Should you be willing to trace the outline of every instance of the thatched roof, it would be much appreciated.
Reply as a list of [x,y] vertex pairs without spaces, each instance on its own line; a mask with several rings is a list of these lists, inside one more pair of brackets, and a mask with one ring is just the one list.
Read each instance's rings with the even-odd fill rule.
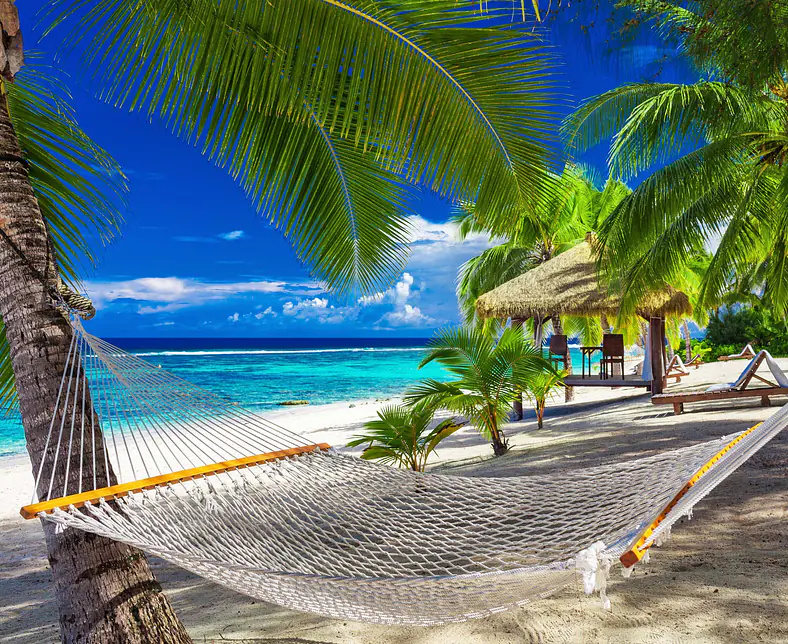
[[[587,317],[596,317],[602,314],[614,317],[618,313],[620,298],[611,294],[600,284],[590,243],[585,241],[539,266],[511,280],[478,298],[476,305],[477,314],[483,319],[492,318],[526,318],[557,314]],[[687,295],[669,287],[647,295],[638,306],[638,313],[645,317],[653,316],[690,315],[692,308]]]

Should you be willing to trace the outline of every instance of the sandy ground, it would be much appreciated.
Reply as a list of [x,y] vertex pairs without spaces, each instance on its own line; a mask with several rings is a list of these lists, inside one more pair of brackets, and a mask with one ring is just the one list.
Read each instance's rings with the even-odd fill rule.
[[[613,611],[602,612],[598,598],[582,596],[579,583],[548,599],[512,612],[449,627],[417,628],[384,627],[310,616],[265,604],[203,580],[155,558],[150,564],[196,642],[246,641],[285,644],[329,643],[496,644],[535,642],[587,643],[788,642],[788,474],[788,433],[779,436],[697,506],[693,520],[676,525],[672,539],[627,581],[614,572],[609,589]],[[669,406],[655,407],[640,390],[583,389],[572,405],[554,404],[548,411],[544,430],[537,430],[532,417],[507,427],[513,450],[503,458],[491,459],[489,446],[471,430],[456,433],[441,450],[434,470],[477,476],[499,476],[556,471],[652,454],[743,430],[776,411],[759,406],[759,399],[688,405],[685,415],[674,417]],[[26,457],[0,460],[0,642],[33,644],[58,641],[57,613],[39,523],[18,518],[18,507],[28,502],[32,479]],[[341,445],[382,405],[369,400],[310,408],[287,409],[268,416],[312,440]],[[735,380],[744,362],[706,364],[674,388],[701,388],[711,383]]]

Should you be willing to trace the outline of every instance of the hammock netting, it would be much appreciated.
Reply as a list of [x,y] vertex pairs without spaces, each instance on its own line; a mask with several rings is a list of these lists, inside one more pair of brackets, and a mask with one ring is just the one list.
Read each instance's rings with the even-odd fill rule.
[[551,475],[486,478],[409,472],[371,463],[318,446],[260,417],[86,333],[75,319],[74,337],[37,482],[37,504],[26,507],[29,515],[131,544],[244,594],[294,609],[342,618],[392,624],[439,624],[483,616],[545,597],[590,571],[580,564],[595,544],[594,560],[608,564],[639,544],[642,550],[664,537],[669,527],[787,424],[788,406],[748,432],[645,458]]

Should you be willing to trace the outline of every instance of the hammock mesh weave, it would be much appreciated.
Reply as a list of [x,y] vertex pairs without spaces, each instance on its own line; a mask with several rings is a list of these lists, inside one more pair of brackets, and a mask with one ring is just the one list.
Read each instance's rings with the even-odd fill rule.
[[[81,508],[65,497],[140,479],[309,444],[303,439],[90,335],[75,321],[75,337],[37,484],[39,501],[54,501],[54,508],[36,513],[45,520],[126,542],[247,595],[294,609],[342,618],[393,624],[439,624],[483,616],[545,597],[577,578],[578,553],[602,541],[601,559],[614,560],[630,549],[646,528],[665,514],[644,545],[660,540],[670,526],[787,424],[787,407],[730,446],[733,436],[646,458],[552,475],[488,478],[414,473],[377,465],[327,450],[315,450],[285,459],[251,464],[205,476],[179,478],[107,501],[95,497]],[[717,456],[716,460],[667,512],[662,512],[693,476]]]

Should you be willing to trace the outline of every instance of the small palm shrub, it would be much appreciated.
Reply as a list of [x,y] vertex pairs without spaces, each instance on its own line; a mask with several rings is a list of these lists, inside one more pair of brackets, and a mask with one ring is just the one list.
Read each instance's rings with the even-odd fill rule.
[[424,471],[428,458],[435,450],[440,442],[461,428],[465,423],[459,423],[453,418],[442,421],[430,429],[436,409],[425,401],[410,406],[400,405],[389,405],[378,412],[378,419],[365,423],[365,433],[353,437],[347,447],[354,447],[367,444],[360,458],[367,460],[378,460],[383,463],[420,472]]
[[506,328],[497,340],[478,327],[442,330],[428,345],[429,350],[420,367],[434,361],[440,363],[455,379],[445,383],[429,378],[406,393],[406,401],[413,403],[423,401],[464,416],[491,442],[495,456],[507,452],[508,446],[502,427],[514,402],[529,381],[545,371],[554,372],[553,368],[532,345],[525,342],[521,328]]
[[536,414],[537,422],[539,429],[543,428],[543,420],[547,400],[552,393],[563,387],[563,382],[564,372],[549,370],[551,371],[544,371],[528,379],[525,384],[524,389],[524,393],[531,402]]

